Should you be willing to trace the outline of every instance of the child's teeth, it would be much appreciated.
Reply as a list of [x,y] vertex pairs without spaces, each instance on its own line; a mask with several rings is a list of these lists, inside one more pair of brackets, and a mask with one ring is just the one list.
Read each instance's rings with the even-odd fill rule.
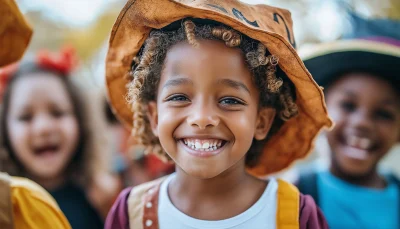
[[349,136],[348,139],[348,144],[353,147],[356,147],[357,145],[358,140],[357,137],[353,136]]
[[195,145],[196,148],[202,148],[202,144],[200,142],[196,142]]
[[365,150],[371,147],[372,141],[370,139],[366,138],[361,138],[354,136],[349,136],[347,142],[347,143],[349,146],[359,148]]
[[207,140],[189,139],[183,139],[184,144],[185,144],[190,148],[197,150],[204,151],[209,151],[216,150],[221,147],[222,143],[222,141],[220,140]]
[[360,144],[360,148],[364,149],[368,149],[369,148],[371,144],[371,140],[366,138],[362,138],[361,140],[360,138],[359,146]]

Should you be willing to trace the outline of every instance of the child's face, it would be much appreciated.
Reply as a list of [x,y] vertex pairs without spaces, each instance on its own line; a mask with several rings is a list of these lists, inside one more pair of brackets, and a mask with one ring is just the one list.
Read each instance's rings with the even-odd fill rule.
[[379,161],[400,139],[400,108],[398,95],[392,86],[387,82],[376,77],[363,73],[353,73],[345,75],[328,88],[326,95],[326,102],[329,113],[336,125],[332,131],[327,133],[328,141],[332,151],[332,168],[338,170],[342,173],[354,177],[360,177],[374,172]]
[[74,154],[78,140],[78,124],[76,119],[71,101],[66,88],[58,78],[53,76],[49,73],[33,73],[18,80],[13,87],[7,119],[7,126],[10,142],[16,156],[30,176],[39,179],[48,179],[55,178],[61,175]]
[[244,169],[244,162],[245,156],[251,145],[254,138],[258,140],[264,139],[268,132],[275,114],[275,110],[270,108],[259,108],[259,90],[253,82],[251,73],[246,65],[242,52],[238,49],[229,48],[221,42],[206,40],[201,40],[198,49],[186,43],[180,43],[174,46],[168,51],[158,88],[157,101],[149,104],[149,116],[154,133],[159,137],[162,146],[179,167],[189,175],[201,178],[212,178],[231,168],[237,168]]

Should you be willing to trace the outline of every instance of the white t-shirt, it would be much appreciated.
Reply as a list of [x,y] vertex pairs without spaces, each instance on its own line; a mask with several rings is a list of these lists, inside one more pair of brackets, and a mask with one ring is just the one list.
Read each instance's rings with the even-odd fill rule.
[[223,220],[213,221],[201,220],[193,218],[179,211],[172,203],[169,198],[167,189],[168,185],[175,175],[176,174],[171,174],[161,185],[159,195],[158,215],[159,225],[160,229],[250,229],[276,229],[276,200],[278,185],[277,181],[272,177],[260,199],[252,206],[244,212],[234,217]]

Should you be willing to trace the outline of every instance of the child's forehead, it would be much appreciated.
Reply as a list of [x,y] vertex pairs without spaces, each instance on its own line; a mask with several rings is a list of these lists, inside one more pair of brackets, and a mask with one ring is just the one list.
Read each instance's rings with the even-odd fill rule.
[[390,88],[389,90],[391,90],[395,91],[393,86],[392,86],[390,81],[381,75],[370,72],[356,71],[352,71],[346,73],[338,74],[337,79],[330,84],[329,87],[330,89],[339,85],[343,87],[357,86],[364,85],[368,85],[369,87],[370,88],[362,87],[357,87],[361,90],[369,90],[371,87],[375,89]]
[[169,64],[179,66],[186,64],[194,63],[198,62],[207,63],[211,64],[210,59],[217,60],[222,60],[217,63],[222,66],[228,64],[231,62],[238,64],[245,63],[245,57],[242,51],[238,48],[234,48],[226,46],[223,42],[214,40],[204,39],[199,39],[199,46],[195,47],[187,42],[180,42],[171,47],[167,52],[166,59],[164,64]]
[[200,40],[199,48],[183,42],[172,47],[168,52],[164,63],[162,76],[177,77],[199,75],[205,76],[209,74],[216,76],[224,76],[224,78],[237,78],[241,76],[244,79],[248,78],[251,79],[251,73],[245,61],[244,55],[240,49],[227,47],[223,42],[208,40]]
[[332,92],[341,93],[351,96],[365,98],[376,98],[377,100],[381,99],[397,101],[400,97],[400,93],[396,87],[396,85],[392,85],[390,81],[383,77],[379,75],[371,73],[365,72],[351,72],[340,75],[337,80],[331,83],[327,89],[328,97]]

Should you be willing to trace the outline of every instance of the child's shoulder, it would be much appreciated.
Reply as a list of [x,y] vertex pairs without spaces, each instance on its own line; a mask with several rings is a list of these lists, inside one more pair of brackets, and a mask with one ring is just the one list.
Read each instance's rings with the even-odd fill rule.
[[167,176],[133,187],[129,187],[123,190],[119,195],[113,206],[108,214],[105,225],[105,229],[117,228],[120,229],[129,229],[129,224],[135,225],[135,220],[139,224],[141,224],[144,213],[144,206],[148,209],[155,207],[151,204],[150,199],[155,198],[158,193],[158,189],[160,185],[168,176]]
[[[157,217],[154,211],[157,207],[159,190],[160,184],[168,177],[163,177],[158,179],[132,188],[132,187],[126,189],[122,191],[107,217],[105,229],[117,228],[120,229],[129,229],[129,225],[139,225],[143,223],[146,218],[149,222],[153,223],[157,221]],[[282,180],[278,180],[278,190],[277,194],[279,211],[277,214],[278,219],[280,219],[278,223],[284,225],[292,225],[300,223],[300,228],[328,228],[324,218],[311,196],[300,194],[297,188],[293,185]]]
[[309,195],[305,195],[300,193],[300,202],[299,209],[300,209],[299,216],[299,228],[301,229],[305,228],[314,229],[327,229],[329,228],[325,218],[321,210],[316,204],[313,198]]
[[155,180],[144,183],[139,185],[132,188],[130,194],[130,200],[134,201],[134,199],[139,198],[146,194],[151,194],[156,191],[156,190],[159,186],[168,176],[164,176]]
[[[0,191],[3,195],[9,197],[10,210],[12,211],[14,227],[17,228],[61,228],[70,229],[71,227],[66,218],[51,195],[42,187],[34,182],[28,179],[20,177],[14,177],[4,173],[0,173],[0,184],[2,187]],[[42,220],[34,220],[39,217]],[[4,199],[2,204],[6,203]]]
[[56,202],[52,196],[42,187],[36,183],[28,179],[21,177],[10,177],[10,187],[12,191],[12,198],[17,202],[24,200],[29,199],[41,202],[41,203],[55,209],[58,209],[58,206]]

